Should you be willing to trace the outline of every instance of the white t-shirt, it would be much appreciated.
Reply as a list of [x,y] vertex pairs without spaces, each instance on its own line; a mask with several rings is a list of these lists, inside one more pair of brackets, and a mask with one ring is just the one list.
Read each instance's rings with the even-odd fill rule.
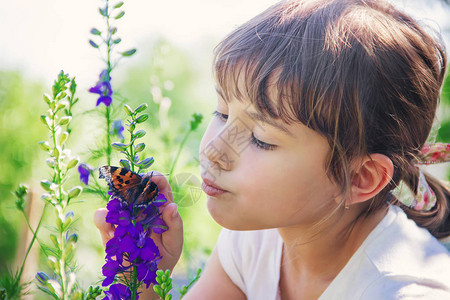
[[[431,300],[443,300],[450,299],[450,254],[445,247],[426,230],[417,226],[414,221],[408,219],[402,209],[396,206],[391,206],[386,215],[370,234],[321,296],[320,300],[338,299],[343,300],[361,299],[368,300],[416,299]],[[249,300],[271,300],[280,299],[279,292],[279,278],[283,241],[276,229],[249,231],[233,231],[222,229],[217,242],[218,255],[223,268],[230,278],[243,292]]]

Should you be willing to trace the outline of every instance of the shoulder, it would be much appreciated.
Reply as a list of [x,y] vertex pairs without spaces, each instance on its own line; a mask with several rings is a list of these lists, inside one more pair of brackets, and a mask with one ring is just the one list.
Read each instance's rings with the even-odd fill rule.
[[385,225],[376,235],[364,251],[366,258],[378,275],[376,280],[367,288],[365,295],[378,295],[375,299],[450,299],[450,254],[444,246],[425,229],[418,227],[414,221],[407,218],[406,214],[397,206],[390,208],[388,220]]
[[223,268],[232,281],[236,285],[248,296],[258,290],[263,290],[270,287],[271,291],[274,278],[274,274],[278,274],[279,266],[279,259],[281,252],[282,241],[276,229],[259,230],[251,231],[234,231],[223,228],[220,233],[217,244],[218,257]]
[[433,280],[404,276],[398,275],[400,276],[381,276],[367,288],[360,298],[362,300],[376,299],[393,300],[437,300],[450,299],[450,289],[438,282]]

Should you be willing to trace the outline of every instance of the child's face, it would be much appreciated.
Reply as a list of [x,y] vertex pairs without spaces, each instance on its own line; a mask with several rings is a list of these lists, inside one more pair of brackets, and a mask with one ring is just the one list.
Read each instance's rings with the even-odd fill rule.
[[[213,117],[201,141],[200,148],[201,176],[212,181],[227,192],[216,196],[207,196],[207,207],[213,218],[221,225],[227,228],[237,230],[248,230],[295,226],[308,226],[324,218],[337,206],[335,199],[338,189],[328,178],[325,172],[325,162],[329,147],[326,139],[300,123],[288,125],[280,120],[271,120],[287,129],[291,135],[269,124],[253,118],[252,114],[257,112],[249,100],[241,103],[236,99],[225,100],[219,96],[216,111],[229,117],[226,119],[221,116]],[[252,143],[252,134],[258,139],[266,143],[276,145],[273,150],[265,150]]]

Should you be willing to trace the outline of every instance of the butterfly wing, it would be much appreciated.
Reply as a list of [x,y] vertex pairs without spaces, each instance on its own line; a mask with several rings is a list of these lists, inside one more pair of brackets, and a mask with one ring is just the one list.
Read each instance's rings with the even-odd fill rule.
[[138,195],[141,194],[142,189],[141,186],[142,177],[136,173],[129,170],[125,168],[116,167],[112,166],[104,166],[99,169],[100,174],[99,178],[104,178],[107,182],[114,196],[119,197],[125,200],[131,204]]
[[152,175],[149,176],[144,178],[142,182],[141,183],[141,188],[143,188],[142,192],[141,193],[136,200],[136,204],[147,204],[152,202],[154,198],[158,195],[159,190],[157,186],[151,179]]

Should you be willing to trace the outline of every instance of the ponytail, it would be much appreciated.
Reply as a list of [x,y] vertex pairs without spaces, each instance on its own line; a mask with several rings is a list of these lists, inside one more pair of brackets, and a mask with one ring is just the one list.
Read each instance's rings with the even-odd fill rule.
[[428,173],[420,170],[417,166],[413,172],[409,173],[409,177],[402,179],[416,197],[421,197],[418,195],[420,171],[422,172],[430,189],[432,190],[436,198],[436,204],[428,211],[417,210],[410,206],[405,205],[402,201],[395,197],[393,204],[394,204],[402,208],[409,218],[415,221],[417,225],[430,231],[431,234],[437,238],[444,238],[450,235],[450,219],[449,215],[450,207],[450,190],[448,186]]
[[[392,203],[402,208],[410,219],[414,220],[417,225],[427,229],[437,238],[444,238],[450,235],[450,184],[439,180],[428,173],[419,169],[418,164],[427,164],[442,163],[450,161],[450,144],[435,143],[437,144],[425,145],[420,152],[417,164],[410,164],[406,169],[408,170],[402,174],[401,179],[409,188],[413,193],[414,197],[414,201],[406,201],[399,197],[392,197]],[[421,182],[422,175],[425,182]]]

